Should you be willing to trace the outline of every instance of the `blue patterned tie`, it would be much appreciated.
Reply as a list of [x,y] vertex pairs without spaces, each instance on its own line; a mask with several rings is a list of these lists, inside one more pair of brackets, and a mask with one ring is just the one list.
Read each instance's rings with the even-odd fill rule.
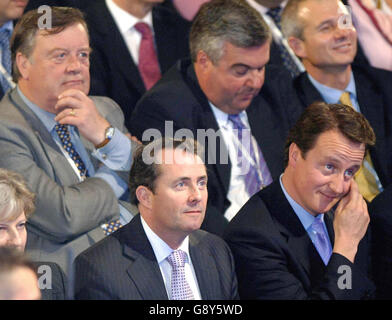
[[311,228],[315,236],[314,244],[322,259],[325,265],[327,265],[329,260],[332,253],[332,250],[327,236],[323,225],[323,221],[321,219],[322,215],[318,215],[314,220],[311,226]]
[[[260,148],[258,148],[259,162],[257,160],[251,137],[250,129],[247,129],[241,120],[239,114],[236,115],[229,115],[229,119],[233,124],[233,128],[236,129],[237,136],[240,146],[237,151],[239,164],[241,168],[245,169],[246,171],[245,177],[246,189],[249,195],[252,196],[262,188],[268,185],[272,182],[272,178]],[[254,162],[253,164],[249,161],[248,157],[244,156],[242,148],[244,149]],[[259,169],[261,174],[259,174]]]
[[89,175],[84,163],[72,144],[70,137],[70,132],[69,134],[68,126],[66,125],[56,124],[55,129],[60,139],[62,146],[67,153],[68,153],[70,157],[74,162],[78,170],[80,175],[82,178],[89,177]]
[[[70,157],[74,162],[78,170],[81,177],[84,178],[89,177],[88,171],[83,161],[78,153],[75,149],[71,141],[68,126],[66,125],[56,124],[55,129],[60,139],[63,149],[68,153]],[[122,227],[122,225],[119,220],[120,219],[116,219],[110,222],[103,225],[102,226],[105,235],[109,235],[118,229]]]
[[[291,74],[294,78],[300,74],[300,70],[299,69],[291,57],[290,53],[289,53],[284,45],[280,43],[277,43],[278,47],[279,47],[280,55],[283,61],[283,64],[286,68]],[[271,17],[278,28],[281,30],[281,15],[282,9],[281,7],[278,7],[267,10],[267,15]]]
[[[0,30],[0,40],[1,54],[2,60],[1,58],[1,63],[6,71],[7,71],[10,76],[11,74],[11,68],[12,64],[11,60],[10,43],[9,45],[10,38],[10,34],[9,30]],[[0,79],[0,83],[3,89],[4,93],[10,88],[10,85],[3,74],[1,74]]]
[[172,267],[171,280],[171,300],[194,300],[194,296],[192,291],[187,281],[185,275],[185,263],[187,260],[187,255],[185,251],[179,250],[175,250],[166,258]]

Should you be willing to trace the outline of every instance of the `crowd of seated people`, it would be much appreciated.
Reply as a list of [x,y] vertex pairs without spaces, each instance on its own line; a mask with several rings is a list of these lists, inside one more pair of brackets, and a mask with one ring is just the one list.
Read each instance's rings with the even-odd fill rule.
[[[279,0],[169,0],[33,0],[0,2],[1,89],[0,114],[0,246],[9,263],[0,266],[4,287],[0,286],[0,299],[80,299],[181,300],[294,299],[392,299],[392,221],[389,212],[392,205],[392,70],[390,63],[392,13],[390,0]],[[27,279],[26,288],[11,280],[18,277]],[[342,268],[350,268],[350,278],[342,280]]]

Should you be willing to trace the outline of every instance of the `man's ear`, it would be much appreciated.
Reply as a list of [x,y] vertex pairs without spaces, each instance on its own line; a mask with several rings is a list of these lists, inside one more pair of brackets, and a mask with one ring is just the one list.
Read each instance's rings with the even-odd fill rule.
[[138,200],[140,204],[147,208],[151,209],[152,207],[152,196],[153,194],[151,190],[145,186],[138,186],[135,193]]
[[22,78],[26,80],[29,78],[29,74],[31,63],[29,59],[30,58],[28,58],[20,52],[17,52],[16,55],[15,62],[20,74],[21,74]]
[[288,165],[292,167],[295,167],[298,161],[301,156],[301,151],[298,147],[294,142],[292,142],[289,148],[289,154]]
[[210,65],[212,62],[206,53],[202,50],[200,50],[197,54],[196,61],[197,65],[200,67],[200,70],[207,70]]
[[288,43],[289,45],[296,55],[297,56],[302,59],[305,58],[306,58],[306,52],[304,44],[304,41],[298,38],[292,36],[288,38]]

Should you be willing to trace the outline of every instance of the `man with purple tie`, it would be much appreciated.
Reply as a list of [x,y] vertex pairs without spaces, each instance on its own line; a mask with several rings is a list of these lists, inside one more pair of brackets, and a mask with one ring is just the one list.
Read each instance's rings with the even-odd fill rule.
[[[284,140],[290,127],[300,114],[295,103],[295,94],[290,86],[290,76],[283,70],[265,67],[270,57],[271,34],[267,25],[257,11],[243,1],[227,0],[213,0],[203,5],[194,20],[191,28],[190,37],[191,60],[185,59],[181,60],[166,73],[156,86],[146,93],[138,103],[132,115],[131,121],[132,133],[141,141],[146,130],[153,128],[166,135],[166,124],[172,125],[174,132],[181,129],[186,129],[192,132],[195,139],[200,131],[212,134],[206,140],[198,142],[208,145],[206,149],[211,158],[206,160],[209,171],[209,205],[203,226],[205,230],[221,235],[222,228],[231,220],[246,201],[258,190],[277,178],[283,169],[283,152]],[[218,215],[209,215],[218,210]],[[243,167],[250,168],[246,173]]]
[[368,232],[369,216],[366,204],[353,177],[361,166],[367,147],[375,144],[375,135],[367,120],[347,105],[320,103],[309,106],[292,129],[286,141],[285,156],[286,167],[279,179],[253,196],[230,223],[225,233],[224,237],[233,251],[235,261],[241,299],[364,299],[372,297],[374,286],[367,274],[369,270],[369,237]]

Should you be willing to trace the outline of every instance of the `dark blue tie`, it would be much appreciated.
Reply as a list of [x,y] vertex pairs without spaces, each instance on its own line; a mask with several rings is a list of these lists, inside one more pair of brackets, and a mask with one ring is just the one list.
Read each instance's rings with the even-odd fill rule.
[[[277,43],[283,63],[284,66],[291,74],[294,78],[300,74],[300,70],[299,69],[293,60],[290,54],[284,45],[280,43]],[[267,15],[271,17],[273,20],[276,26],[281,30],[281,15],[282,9],[281,7],[277,7],[268,10]]]
[[[11,68],[12,64],[11,60],[10,43],[9,45],[10,37],[10,31],[8,30],[0,30],[0,36],[1,58],[1,63],[2,65],[9,75],[11,75]],[[4,93],[10,88],[10,85],[3,74],[1,74],[0,79],[0,83],[3,89]]]
[[80,175],[82,178],[86,177],[90,177],[84,163],[80,156],[75,149],[71,141],[68,126],[66,125],[56,124],[55,129],[60,139],[62,146],[67,153],[68,153],[70,157],[74,162],[78,170]]

